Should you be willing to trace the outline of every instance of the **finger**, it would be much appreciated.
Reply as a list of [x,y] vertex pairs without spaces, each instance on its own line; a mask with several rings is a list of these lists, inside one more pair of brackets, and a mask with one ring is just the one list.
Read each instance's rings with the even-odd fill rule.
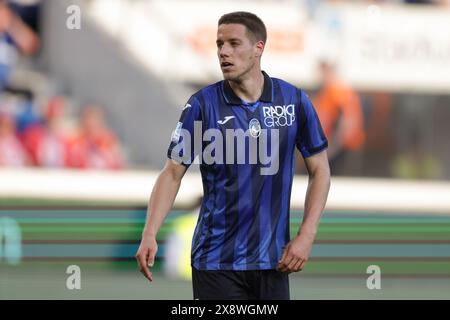
[[285,254],[283,254],[282,259],[279,260],[278,264],[276,269],[279,271],[282,271],[280,270],[286,267],[285,262],[285,258],[286,260]]
[[140,269],[141,273],[143,274],[145,278],[147,278],[150,282],[153,281],[153,277],[152,274],[147,267],[145,267]]
[[306,265],[307,261],[308,260],[302,260],[302,263],[300,267],[300,271],[304,269]]
[[293,269],[294,272],[297,272],[302,270],[302,267],[301,267],[303,263],[304,260],[300,259],[299,259],[295,265]]
[[146,278],[150,280],[151,281],[153,280],[152,275],[150,271],[147,266],[146,260],[147,256],[147,254],[141,253],[138,255],[138,259],[140,270]]
[[289,264],[288,264],[287,268],[287,272],[289,272],[290,273],[295,271],[295,265],[298,263],[299,259],[293,258]]
[[156,252],[149,250],[148,261],[147,266],[148,264],[148,269],[147,267],[144,269],[148,270],[149,278],[150,281],[153,281],[152,271],[151,273],[150,268],[154,266],[154,263]]
[[144,252],[140,252],[139,254],[138,252],[137,258],[140,269],[142,269],[146,266],[146,262],[147,254]]
[[282,255],[278,263],[280,264],[285,258],[287,254],[287,250],[288,251],[286,247],[283,251]]
[[290,254],[286,256],[283,261],[280,262],[279,267],[279,271],[284,272],[286,272],[288,270],[288,266],[292,260],[293,258]]
[[151,250],[149,250],[148,261],[148,267],[153,267],[154,263],[155,256],[155,252]]
[[294,267],[295,269],[295,265],[298,263],[298,259],[294,258],[295,259],[292,259],[288,266],[286,268],[286,273],[291,274],[289,273],[295,272]]
[[153,281],[153,277],[152,273],[149,268],[145,265],[140,268],[141,273],[150,281]]

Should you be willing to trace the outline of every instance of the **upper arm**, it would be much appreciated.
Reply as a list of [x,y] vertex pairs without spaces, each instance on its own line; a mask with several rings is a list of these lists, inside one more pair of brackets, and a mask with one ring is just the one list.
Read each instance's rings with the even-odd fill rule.
[[200,103],[196,97],[192,96],[184,108],[175,129],[172,134],[171,141],[167,153],[167,157],[188,168],[192,163],[200,150],[196,150],[195,145],[196,133],[201,132],[202,116]]
[[323,151],[312,156],[308,157],[304,159],[305,163],[308,173],[310,176],[319,173],[325,174],[329,176],[330,174],[330,170],[327,152],[325,149],[324,151]]
[[302,91],[298,89],[299,109],[299,115],[296,142],[297,147],[304,158],[308,158],[325,150],[328,146],[328,142],[323,130],[319,119],[312,103],[306,94]]
[[163,169],[163,173],[164,173],[170,176],[173,180],[177,182],[181,182],[182,179],[187,170],[187,167],[171,159],[167,159],[166,163]]

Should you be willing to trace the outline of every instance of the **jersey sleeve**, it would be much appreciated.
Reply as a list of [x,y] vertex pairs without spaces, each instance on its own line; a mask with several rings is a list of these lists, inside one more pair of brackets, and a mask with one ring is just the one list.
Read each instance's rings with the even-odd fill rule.
[[198,99],[194,96],[192,96],[183,108],[180,118],[172,134],[170,143],[167,154],[167,157],[187,167],[191,165],[200,150],[196,150],[196,146],[194,138],[197,139],[201,139],[201,136],[196,138],[195,134],[202,134],[201,127],[202,118],[201,113],[201,107]]
[[323,131],[321,124],[314,107],[308,96],[302,90],[298,90],[298,95],[300,99],[299,108],[299,115],[296,142],[297,147],[304,158],[306,158],[318,153],[328,148],[328,141]]

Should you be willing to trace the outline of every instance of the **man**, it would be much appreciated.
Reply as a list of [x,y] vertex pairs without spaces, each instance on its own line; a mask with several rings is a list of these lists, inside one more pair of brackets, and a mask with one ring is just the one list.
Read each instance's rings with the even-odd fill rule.
[[[173,134],[168,154],[169,159],[158,178],[149,201],[147,221],[136,257],[142,273],[152,282],[153,276],[149,268],[153,266],[157,248],[156,235],[172,205],[184,174],[196,156],[202,156],[200,167],[204,188],[204,196],[192,245],[192,274],[194,299],[290,299],[288,273],[302,271],[308,259],[328,193],[330,176],[326,150],[328,144],[312,104],[304,92],[281,80],[270,77],[261,70],[260,62],[266,42],[266,30],[262,21],[253,14],[245,12],[233,12],[221,17],[218,24],[217,43],[217,52],[224,80],[204,88],[192,96],[184,108],[179,122]],[[309,183],[306,197],[304,219],[295,238],[289,242],[289,207],[292,182],[295,145],[302,152],[309,174]],[[259,158],[255,161],[255,153],[261,154],[263,149],[270,150],[270,161]],[[244,140],[235,145],[240,132],[245,132]],[[196,148],[199,133],[205,137]]]
[[362,149],[365,141],[364,120],[362,107],[359,95],[355,92],[353,88],[340,79],[333,66],[329,63],[322,61],[319,66],[321,78],[321,87],[313,101],[325,134],[330,143],[330,147],[328,150],[328,155],[331,165],[331,171],[335,170],[340,171],[344,170],[344,165],[348,155],[356,152]]

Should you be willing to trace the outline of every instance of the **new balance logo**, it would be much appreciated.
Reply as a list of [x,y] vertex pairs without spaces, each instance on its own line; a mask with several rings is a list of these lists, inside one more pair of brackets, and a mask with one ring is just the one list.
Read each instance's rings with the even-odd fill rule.
[[230,120],[235,118],[235,116],[227,116],[223,119],[225,120],[221,120],[217,121],[218,124],[223,125],[225,124]]

